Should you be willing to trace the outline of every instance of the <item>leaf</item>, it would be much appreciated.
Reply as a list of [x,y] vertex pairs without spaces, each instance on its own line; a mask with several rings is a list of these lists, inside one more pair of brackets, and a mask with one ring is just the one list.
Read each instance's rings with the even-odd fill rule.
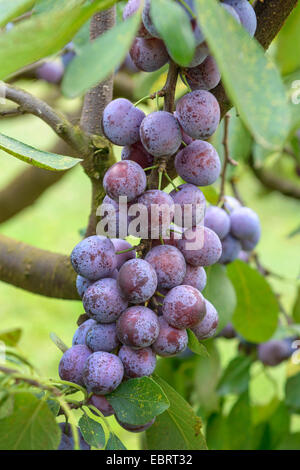
[[112,433],[111,433],[108,440],[105,450],[127,450],[123,443],[121,441],[116,434]]
[[112,406],[119,420],[125,423],[136,425],[144,424],[148,422],[156,416],[164,412],[169,406],[169,402],[165,394],[158,384],[154,380],[149,377],[141,377],[143,378],[132,379],[123,383],[113,392],[106,396],[107,399]]
[[89,417],[84,413],[81,417],[78,424],[84,439],[86,443],[93,447],[98,448],[104,448],[106,440],[105,439],[105,434],[103,429],[100,423],[94,420]]
[[292,314],[293,316],[293,318],[296,323],[300,323],[300,287],[299,285],[297,292],[297,294],[293,308]]
[[221,71],[223,83],[228,94],[244,123],[256,140],[262,145],[269,148],[281,148],[289,132],[290,114],[285,90],[279,73],[276,67],[270,60],[256,40],[252,39],[244,28],[221,7],[216,0],[196,0],[196,8],[201,26],[211,51],[215,58]]
[[0,0],[0,27],[5,25],[11,20],[21,15],[28,10],[35,4],[35,0]]
[[247,390],[249,384],[250,376],[250,367],[253,359],[249,356],[239,356],[231,360],[223,374],[218,385],[217,390],[220,395],[224,396],[228,394],[241,394]]
[[206,269],[207,277],[207,283],[203,293],[204,297],[213,304],[218,312],[219,320],[218,331],[221,331],[231,320],[232,316],[237,304],[237,299],[234,287],[227,275],[225,267],[216,263],[214,266],[210,266]]
[[11,137],[9,137],[3,134],[0,134],[0,148],[11,155],[34,166],[48,170],[61,171],[69,169],[73,167],[81,161],[81,159],[65,156],[38,150]]
[[140,22],[140,13],[137,13],[125,21],[117,25],[92,42],[85,45],[79,50],[76,56],[70,64],[64,76],[62,84],[62,91],[67,97],[72,98],[81,95],[89,89],[108,77],[124,59],[133,40]]
[[146,432],[147,446],[149,450],[206,450],[207,448],[202,432],[202,424],[201,420],[194,412],[190,405],[171,387],[161,378],[155,375],[154,380],[160,385],[170,402],[170,407],[162,414],[157,417],[155,423]]
[[207,421],[206,430],[206,437],[207,443],[209,450],[226,450],[226,441],[229,431],[227,428],[227,421],[225,417],[220,413],[212,413],[209,417]]
[[14,407],[14,397],[6,392],[0,392],[0,420],[9,416],[13,413]]
[[292,410],[292,412],[299,413],[300,413],[300,392],[299,394],[300,386],[300,373],[296,374],[296,375],[289,377],[286,383],[285,394],[286,392],[285,402],[286,406]]
[[22,334],[22,330],[19,328],[15,328],[10,330],[4,331],[0,331],[0,342],[2,342],[9,346],[13,347],[17,345],[18,344]]
[[218,194],[216,190],[213,186],[205,186],[207,187],[202,187],[200,188],[203,193],[205,197],[206,201],[213,205],[216,205],[218,202]]
[[298,433],[292,433],[285,436],[285,437],[278,447],[277,446],[276,450],[300,450],[300,432],[296,432]]
[[34,9],[34,14],[40,14],[45,12],[49,12],[51,10],[55,8],[58,8],[58,6],[61,6],[62,0],[37,0]]
[[194,36],[189,18],[182,7],[174,2],[169,0],[151,0],[151,8],[150,12],[154,25],[160,36],[164,41],[171,57],[176,63],[182,66],[187,66],[192,60],[195,50],[195,41]]
[[55,8],[51,11],[32,16],[31,18],[21,22],[8,32],[0,36],[0,79],[5,79],[20,69],[47,56],[57,52],[71,40],[76,33],[81,27],[96,11],[100,11],[108,8],[114,4],[116,0],[96,0],[91,4],[87,2],[84,6],[85,0],[65,0],[61,2],[60,8]]
[[232,318],[232,322],[235,329],[247,340],[251,342],[265,342],[273,335],[277,328],[279,311],[277,300],[270,286],[266,280],[259,272],[242,261],[237,260],[227,266],[227,271],[228,275],[235,289],[237,297],[237,305]]
[[209,355],[207,350],[205,346],[199,342],[199,341],[191,329],[187,329],[188,339],[188,347],[191,351],[200,356],[204,357],[208,357]]
[[0,450],[56,450],[60,441],[60,430],[56,423],[55,418],[44,401],[36,398],[33,394],[26,392],[20,392],[15,394],[14,399],[14,408],[13,412],[10,416],[0,420],[0,426],[1,430],[0,437]]
[[295,45],[300,43],[300,30],[299,26],[300,16],[300,4],[297,4],[285,22],[281,30],[276,39],[276,49],[275,56],[277,64],[278,64],[283,75],[291,73],[298,69],[300,66],[300,59],[299,54],[295,53]]
[[227,427],[229,431],[227,438],[229,449],[236,450],[244,450],[249,449],[249,445],[251,437],[252,426],[251,419],[251,411],[248,392],[244,392],[238,399],[231,410],[228,416],[227,421]]

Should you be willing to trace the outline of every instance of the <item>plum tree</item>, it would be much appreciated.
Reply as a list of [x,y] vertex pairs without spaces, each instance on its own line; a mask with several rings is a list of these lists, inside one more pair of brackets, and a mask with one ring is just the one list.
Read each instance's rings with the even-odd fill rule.
[[216,233],[207,227],[203,227],[201,224],[184,232],[182,239],[178,241],[177,245],[185,257],[187,263],[188,263],[195,267],[200,266],[208,266],[216,263],[222,255],[222,249],[221,242]]
[[130,145],[139,141],[139,131],[140,125],[145,116],[144,112],[135,106],[128,100],[123,98],[119,98],[112,101],[104,109],[102,121],[103,131],[107,138],[116,145]]
[[135,348],[145,348],[154,343],[158,336],[159,332],[159,325],[157,315],[149,308],[141,306],[132,306],[123,312],[117,322],[117,335],[122,344]]
[[168,53],[163,42],[159,39],[153,38],[148,39],[140,38],[136,38],[133,43],[130,50],[130,56],[133,62],[136,66],[139,69],[146,72],[151,72],[155,71],[159,69],[166,64],[169,59]]
[[154,352],[160,356],[165,357],[172,356],[178,354],[182,352],[186,349],[188,342],[188,337],[187,333],[185,329],[180,329],[174,328],[167,323],[163,317],[161,317],[158,319],[160,327],[159,335],[155,342],[153,343],[152,348]]
[[86,290],[83,299],[83,305],[86,312],[91,318],[98,322],[105,323],[111,323],[117,320],[121,313],[123,311],[128,307],[128,302],[118,285],[117,280],[110,278],[105,278],[96,282]]
[[125,160],[116,163],[106,171],[103,181],[103,185],[106,192],[112,199],[118,201],[120,196],[127,197],[128,202],[132,201],[135,199],[145,191],[147,182],[145,173],[141,166],[136,163],[135,161]]
[[170,290],[163,300],[163,304],[162,311],[164,320],[171,326],[178,329],[184,329],[193,327],[202,320],[205,315],[205,304],[203,296],[198,290],[191,286],[185,285],[180,285]]
[[83,373],[87,359],[91,356],[92,352],[87,346],[82,344],[78,344],[68,349],[63,355],[60,361],[59,366],[59,375],[61,379],[67,381],[75,383],[79,385],[83,385]]
[[181,252],[176,247],[169,245],[162,245],[152,248],[146,255],[145,259],[154,269],[157,275],[158,289],[163,288],[170,289],[181,284],[184,278],[186,271],[186,262]]
[[97,323],[89,327],[91,328],[87,331],[86,338],[86,344],[93,352],[100,351],[111,352],[117,348],[119,344],[119,342],[116,331],[116,323],[103,324]]
[[122,362],[123,363],[125,376],[129,378],[135,378],[140,377],[147,376],[151,375],[154,371],[156,366],[156,357],[154,353],[150,347],[147,347],[137,350],[125,345],[123,345],[120,350],[118,355]]
[[142,259],[133,259],[135,260],[130,260],[123,264],[119,271],[117,282],[123,293],[130,303],[136,304],[144,302],[150,299],[156,290],[157,286],[157,276],[153,267],[146,261]]
[[149,114],[142,122],[140,128],[140,135],[142,143],[148,152],[155,157],[159,157],[168,155],[172,155],[179,149],[182,139],[180,127],[174,115],[165,111],[158,111]]
[[85,385],[89,393],[93,393],[97,395],[105,395],[110,393],[118,387],[122,381],[124,374],[124,370],[123,365],[119,358],[115,355],[107,352],[99,351],[90,355],[86,361],[82,376]]

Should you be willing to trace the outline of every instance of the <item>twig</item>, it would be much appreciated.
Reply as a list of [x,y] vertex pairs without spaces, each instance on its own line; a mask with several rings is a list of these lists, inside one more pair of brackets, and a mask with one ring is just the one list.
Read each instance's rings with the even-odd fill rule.
[[238,163],[230,157],[229,144],[228,138],[229,136],[229,129],[230,115],[226,114],[224,118],[224,130],[223,143],[222,141],[224,148],[224,159],[222,171],[221,176],[221,182],[220,193],[218,203],[222,202],[224,198],[225,192],[226,176],[227,168],[229,164],[235,166],[239,165],[238,164]]
[[21,108],[23,107],[19,107],[15,108],[2,111],[0,111],[0,117],[2,118],[6,118],[19,116],[25,114],[25,111]]

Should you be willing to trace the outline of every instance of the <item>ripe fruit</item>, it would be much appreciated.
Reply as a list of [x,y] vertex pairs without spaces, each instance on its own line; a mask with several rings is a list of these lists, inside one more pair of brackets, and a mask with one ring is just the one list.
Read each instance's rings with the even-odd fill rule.
[[114,246],[110,239],[103,236],[94,235],[96,236],[91,236],[83,240],[76,245],[71,254],[71,262],[74,269],[80,275],[90,280],[95,281],[99,279],[110,275],[116,267],[116,258]]
[[88,279],[83,277],[83,276],[78,275],[76,279],[76,286],[79,296],[82,298],[86,290],[93,282]]
[[157,111],[149,114],[142,122],[140,128],[140,135],[143,145],[150,154],[157,157],[172,155],[180,148],[182,137],[180,127],[176,119],[173,114],[165,111]]
[[184,278],[186,271],[186,265],[184,257],[180,251],[176,247],[169,245],[162,245],[152,248],[146,255],[145,259],[155,270],[158,282],[158,289],[163,288],[170,289],[181,284]]
[[142,303],[151,298],[157,287],[157,276],[153,267],[146,261],[142,259],[134,259],[126,262],[120,269],[117,282],[124,295],[130,303],[139,304],[137,303]]
[[151,375],[154,371],[156,366],[156,357],[151,348],[149,347],[136,350],[129,347],[130,346],[123,345],[120,349],[119,353],[119,357],[123,363],[125,376],[129,378],[135,378],[140,377],[147,376]]
[[37,78],[44,80],[50,83],[59,83],[61,80],[63,76],[64,72],[64,66],[61,60],[57,60],[55,61],[49,61],[42,64],[36,71]]
[[90,404],[94,406],[106,417],[108,417],[114,414],[114,410],[108,401],[104,396],[98,395],[93,394],[90,398],[88,402]]
[[120,426],[126,430],[130,432],[137,433],[145,431],[149,428],[154,424],[156,418],[154,418],[149,422],[145,424],[139,425],[134,425],[122,422],[116,417],[116,419]]
[[192,60],[188,65],[189,69],[191,67],[195,67],[201,64],[207,57],[209,53],[209,49],[206,43],[207,42],[202,42],[196,46],[195,52]]
[[96,321],[102,323],[111,323],[117,320],[123,310],[127,309],[128,302],[119,287],[116,280],[111,278],[105,278],[96,282],[86,290],[83,299],[83,305],[87,314]]
[[99,324],[99,323],[92,326],[88,331],[86,337],[86,344],[93,352],[100,351],[112,352],[119,345],[119,341],[116,332],[116,323],[103,324]]
[[217,152],[211,144],[207,142],[199,140],[196,140],[177,153],[175,160],[175,167],[177,172],[187,183],[191,183],[197,186],[205,186],[213,184],[216,181],[220,174],[221,166],[220,160]]
[[257,20],[256,16],[255,11],[250,3],[246,0],[225,0],[225,3],[233,7],[237,13],[242,24],[252,37],[254,36],[257,26]]
[[230,218],[226,211],[216,206],[211,206],[207,208],[204,221],[205,226],[209,228],[215,232],[221,240],[225,238],[228,234],[230,230]]
[[192,328],[192,330],[200,342],[201,341],[210,338],[215,335],[218,324],[219,319],[218,314],[215,308],[209,301],[205,299],[206,313],[203,319],[197,325]]
[[117,201],[120,196],[126,196],[129,203],[135,199],[145,191],[147,182],[145,173],[141,166],[134,162],[129,160],[125,160],[116,163],[109,168],[105,174],[103,181],[103,185],[106,192],[111,198]]
[[106,137],[114,144],[123,146],[133,144],[139,140],[139,128],[141,123],[145,116],[145,114],[140,109],[136,107],[129,101],[123,98],[118,98],[109,103],[104,110],[102,121],[103,131]]
[[118,387],[122,381],[124,373],[124,369],[121,361],[116,355],[106,352],[93,352],[86,362],[83,373],[83,381],[89,393],[91,392],[97,395],[104,395],[110,393]]
[[192,266],[188,263],[186,266],[186,273],[184,278],[182,284],[187,285],[189,285],[201,291],[205,288],[207,280],[206,272],[205,272],[204,268],[199,266],[197,267]]
[[160,327],[160,330],[158,338],[152,346],[153,351],[157,354],[163,357],[172,356],[178,354],[182,352],[186,349],[188,342],[188,336],[186,330],[180,330],[172,327],[165,321],[163,317],[161,317],[158,319]]
[[96,322],[92,319],[88,319],[90,320],[87,320],[78,327],[74,334],[72,342],[72,346],[73,346],[80,344],[86,345],[86,336],[88,331],[92,326],[96,324]]
[[[131,259],[135,259],[136,257],[136,252],[135,250],[131,250],[124,253],[116,254],[117,262],[117,269],[118,269],[127,261]],[[132,245],[128,242],[126,240],[114,238],[115,239],[111,239],[112,242],[115,248],[116,253],[117,252],[122,251],[132,248]]]
[[185,285],[181,285],[171,289],[164,299],[162,308],[164,321],[175,328],[182,329],[190,328],[196,325],[200,321],[202,320],[205,314],[205,304],[203,296],[198,290],[191,286]]
[[153,38],[148,39],[140,38],[136,38],[133,43],[130,50],[130,56],[133,62],[136,66],[139,69],[146,72],[151,72],[155,71],[159,69],[166,64],[169,59],[168,53],[163,42],[159,39]]
[[245,207],[241,207],[241,208],[234,210],[230,216],[231,227],[231,231],[232,235],[239,239],[251,240],[260,233],[260,222],[258,217],[256,213],[252,209]]
[[154,162],[154,160],[153,156],[149,154],[143,146],[141,142],[137,142],[137,143],[127,146],[122,149],[121,158],[123,160],[129,160],[134,161],[142,167],[143,169],[152,166]]
[[79,385],[83,385],[83,372],[87,359],[91,356],[92,352],[86,345],[78,344],[68,349],[63,355],[60,361],[59,366],[59,375],[61,379],[67,381],[75,383]]
[[151,16],[151,9],[150,11],[151,5],[151,0],[145,0],[145,3],[144,8],[142,13],[142,17],[143,23],[146,29],[150,34],[151,36],[156,37],[157,37],[158,39],[159,35],[153,23]]
[[210,90],[216,87],[221,80],[221,76],[217,65],[215,60],[210,54],[200,65],[189,68],[185,73],[187,81],[192,90]]
[[229,213],[231,213],[236,209],[241,207],[241,203],[234,197],[230,196],[225,196],[224,199],[224,209]]
[[290,348],[288,342],[281,340],[270,340],[269,342],[258,344],[258,357],[261,362],[265,365],[270,366],[275,366],[279,364],[290,357],[290,352],[291,354]]
[[[182,184],[175,189],[170,193],[175,205],[175,213],[174,218],[177,225],[188,228],[199,224],[203,220],[205,212],[206,206],[206,201],[204,196],[201,190],[196,186],[192,184]],[[180,206],[181,210],[181,215],[180,212],[176,206]]]
[[212,135],[217,129],[220,119],[220,108],[217,100],[210,92],[203,90],[197,90],[186,94],[177,102],[176,109],[177,117],[181,126],[187,134],[195,139],[206,139]]
[[222,254],[219,260],[219,263],[224,264],[226,264],[234,261],[238,256],[241,250],[241,245],[240,241],[236,239],[236,238],[229,234],[222,240]]
[[159,332],[159,326],[158,319],[155,313],[147,307],[139,306],[133,306],[124,311],[117,322],[117,334],[120,341],[126,345],[135,348],[144,348],[150,346],[157,339]]
[[199,225],[184,232],[182,240],[178,240],[178,247],[183,254],[187,262],[193,266],[208,266],[216,263],[219,259],[222,253],[222,249],[221,242],[218,236],[211,230],[209,228]]
[[[136,13],[140,6],[140,0],[129,0],[124,7],[123,12],[123,19],[125,20],[132,16],[135,12]],[[137,37],[150,38],[151,36],[149,32],[146,29],[142,21],[141,24],[136,34]]]
[[160,235],[164,236],[166,233],[169,237],[169,228],[174,216],[174,203],[172,197],[168,194],[162,191],[158,190],[146,190],[138,199],[138,204],[140,204],[146,208],[148,213],[148,232],[152,239],[158,239]]

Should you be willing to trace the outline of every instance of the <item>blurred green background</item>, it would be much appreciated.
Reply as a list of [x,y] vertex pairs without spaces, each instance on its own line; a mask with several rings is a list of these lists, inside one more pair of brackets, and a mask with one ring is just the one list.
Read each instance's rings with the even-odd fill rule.
[[[1,233],[38,247],[68,254],[80,239],[80,229],[85,228],[89,211],[90,199],[90,185],[80,166],[72,170],[58,183],[47,190],[35,204],[1,226]],[[19,326],[23,331],[20,347],[24,353],[37,368],[43,376],[57,376],[57,368],[61,354],[48,337],[54,331],[66,344],[70,345],[78,317],[83,311],[81,302],[50,299],[32,294],[0,282],[0,291],[1,307],[0,311],[1,331]],[[245,168],[241,173],[239,184],[240,191],[247,205],[256,211],[260,217],[262,225],[262,238],[257,250],[264,266],[284,277],[296,280],[300,269],[300,235],[288,239],[288,234],[300,224],[299,203],[276,192],[266,192],[249,171]],[[33,116],[23,116],[0,121],[1,132],[41,149],[50,150],[56,141],[56,137],[43,122]],[[20,84],[41,97],[58,96],[55,106],[65,111],[73,111],[79,109],[79,103],[75,101],[69,102],[59,97],[54,87],[44,83],[32,82]],[[14,176],[25,168],[26,164],[0,151],[1,164],[0,187],[4,187]],[[261,404],[268,402],[274,391],[274,384],[265,376],[260,374],[251,384],[252,399]],[[286,310],[290,313],[296,294],[296,283],[272,279],[271,281]],[[220,339],[216,341],[222,364],[226,365],[236,352],[237,342]],[[138,449],[140,437],[130,434],[113,424],[118,434],[129,449]],[[281,395],[287,366],[284,364],[271,370],[271,375],[276,377]],[[293,420],[293,430],[300,430],[300,417]]]

